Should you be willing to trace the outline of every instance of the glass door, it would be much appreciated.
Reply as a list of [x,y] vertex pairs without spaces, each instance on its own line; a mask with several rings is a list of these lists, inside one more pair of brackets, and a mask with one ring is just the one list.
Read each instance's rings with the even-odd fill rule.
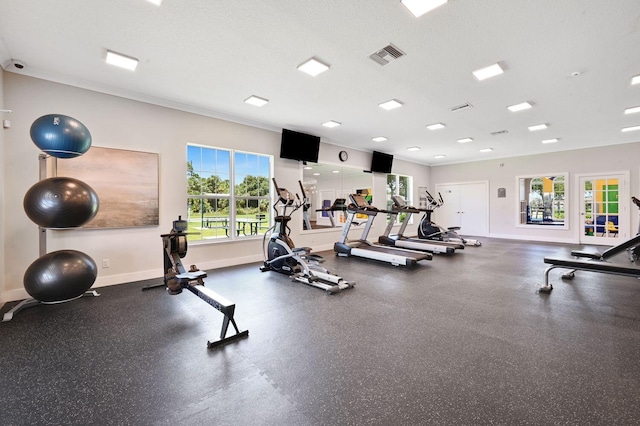
[[614,245],[618,244],[622,238],[628,238],[628,220],[621,220],[622,211],[628,211],[628,201],[620,194],[625,180],[623,175],[610,175],[608,176],[586,176],[580,178],[580,188],[581,200],[580,213],[581,219],[580,242],[585,244]]

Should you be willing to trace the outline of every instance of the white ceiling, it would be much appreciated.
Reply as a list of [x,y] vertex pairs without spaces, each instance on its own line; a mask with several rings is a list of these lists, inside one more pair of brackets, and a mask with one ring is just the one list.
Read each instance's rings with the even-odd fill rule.
[[[323,141],[367,151],[380,150],[421,164],[445,164],[640,141],[640,132],[621,133],[624,126],[640,125],[640,114],[623,115],[624,108],[640,105],[640,85],[631,86],[630,79],[640,73],[640,0],[454,0],[417,19],[396,0],[164,0],[160,8],[144,0],[0,0],[0,62],[5,70],[218,117],[279,131],[282,127],[321,136]],[[135,73],[104,64],[107,48],[141,60]],[[368,56],[391,43],[407,55],[381,67]],[[312,78],[295,68],[312,56],[332,66],[329,71]],[[504,74],[479,83],[471,72],[497,62],[507,68]],[[252,94],[271,101],[260,109],[242,102]],[[535,106],[531,110],[513,113],[505,107],[527,100]],[[377,104],[395,98],[405,107],[384,112]],[[527,126],[548,122],[548,130],[529,132]],[[447,128],[430,132],[425,125],[444,122]],[[450,108],[468,102],[473,108],[453,113]],[[331,119],[343,124],[331,130],[320,125]],[[11,65],[11,58],[26,63],[22,71]],[[557,144],[540,144],[546,138],[560,138]],[[376,144],[371,137],[386,136],[388,141]],[[461,145],[456,140],[472,136],[473,142]],[[410,146],[421,146],[419,152],[407,152]],[[489,154],[478,151],[487,146],[495,150]],[[503,130],[509,133],[495,136],[490,133]],[[446,155],[445,159],[433,159],[436,154]]]

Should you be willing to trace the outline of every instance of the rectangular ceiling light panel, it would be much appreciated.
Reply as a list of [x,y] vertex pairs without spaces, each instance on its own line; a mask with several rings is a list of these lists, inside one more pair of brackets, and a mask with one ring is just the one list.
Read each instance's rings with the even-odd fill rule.
[[137,66],[139,61],[137,59],[111,51],[107,51],[106,62],[109,64],[123,68],[133,71],[135,70]]
[[537,131],[546,129],[548,127],[547,124],[539,124],[537,125],[533,125],[528,127],[528,130],[531,131]]
[[449,0],[401,0],[401,2],[415,17],[419,17],[428,12],[446,3]]
[[473,75],[480,81],[502,74],[504,71],[498,63],[494,64],[484,68],[473,71]]
[[633,107],[625,109],[624,113],[627,114],[632,114],[640,112],[640,106],[636,106],[638,107]]
[[311,58],[299,66],[297,69],[308,74],[312,76],[316,76],[321,73],[329,69],[329,65],[323,63],[314,58]]
[[426,126],[428,130],[436,130],[440,129],[445,128],[445,125],[442,123],[436,123]]
[[253,95],[243,101],[246,103],[259,107],[266,105],[269,101],[269,100],[258,97],[254,95]]
[[386,110],[391,110],[402,106],[404,105],[400,102],[394,99],[387,101],[380,104],[378,106]]
[[515,112],[516,112],[533,108],[532,107],[532,105],[528,102],[525,102],[518,104],[507,107],[510,111]]
[[341,125],[341,123],[331,120],[323,123],[322,122],[322,126],[329,127],[327,128],[332,128],[337,127]]

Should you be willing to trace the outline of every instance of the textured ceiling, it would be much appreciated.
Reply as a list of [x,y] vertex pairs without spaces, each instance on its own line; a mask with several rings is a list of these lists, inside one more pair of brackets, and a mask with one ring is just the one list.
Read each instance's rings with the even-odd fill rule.
[[[445,164],[640,141],[640,132],[621,133],[620,128],[640,124],[640,114],[623,115],[624,108],[640,105],[640,85],[631,86],[630,79],[640,73],[640,1],[634,0],[454,0],[417,19],[396,0],[164,0],[160,8],[144,0],[91,1],[87,0],[0,0],[0,62],[5,70],[272,129],[288,128],[321,136],[324,141],[367,151],[378,150],[422,164]],[[141,60],[135,73],[104,64],[107,48]],[[368,57],[391,42],[407,55],[382,67]],[[311,56],[331,65],[330,70],[313,78],[295,68]],[[479,83],[471,72],[499,61],[506,73]],[[261,109],[242,102],[252,94],[271,100]],[[533,103],[533,109],[512,114],[505,107],[525,101]],[[391,99],[402,101],[404,107],[384,112],[377,104]],[[546,122],[550,128],[537,132],[527,131],[528,126]],[[343,123],[332,130],[320,125],[328,119]],[[447,128],[430,132],[425,125],[443,122]],[[451,113],[450,108],[468,102],[473,108]],[[20,71],[11,65],[11,58],[23,61],[27,66]],[[543,146],[541,139],[560,138],[560,142]],[[388,141],[376,144],[371,137],[386,136]],[[456,140],[467,136],[474,141],[463,145]],[[410,146],[421,146],[421,151],[407,152]],[[478,151],[488,146],[495,150],[487,154]],[[495,136],[490,133],[504,130],[508,133]]]

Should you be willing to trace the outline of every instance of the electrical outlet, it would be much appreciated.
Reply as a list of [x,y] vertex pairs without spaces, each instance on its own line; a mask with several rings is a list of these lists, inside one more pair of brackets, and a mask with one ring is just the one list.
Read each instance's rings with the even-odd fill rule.
[[103,259],[102,262],[102,267],[105,268],[109,268],[110,266],[110,259]]

